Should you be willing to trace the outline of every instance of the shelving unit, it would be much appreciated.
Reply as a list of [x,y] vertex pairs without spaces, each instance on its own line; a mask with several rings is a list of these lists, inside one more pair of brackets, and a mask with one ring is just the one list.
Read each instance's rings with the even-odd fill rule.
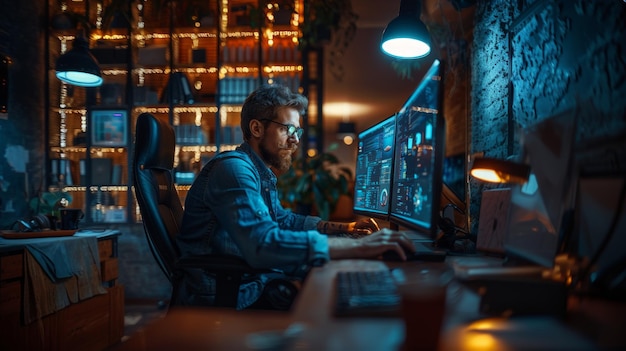
[[[132,14],[132,21],[121,28],[106,27],[104,15],[108,7],[117,4],[119,0],[105,0],[61,1],[62,11],[57,0],[49,0],[50,26],[48,62],[49,72],[48,147],[48,191],[66,191],[72,195],[71,207],[84,209],[86,223],[132,223],[140,221],[131,186],[132,178],[128,166],[131,162],[135,121],[139,114],[147,112],[168,120],[175,128],[177,135],[176,179],[179,192],[183,201],[189,186],[203,165],[218,152],[233,149],[242,142],[239,126],[239,115],[244,98],[260,84],[279,82],[297,91],[300,87],[303,68],[298,48],[299,18],[303,4],[303,0],[267,2],[262,0],[174,1],[154,1],[134,0],[127,4],[126,13]],[[74,28],[52,28],[59,20],[60,11],[88,14],[90,49],[99,60],[105,84],[98,88],[73,87],[60,82],[54,75],[54,63],[59,56],[71,48],[71,43],[82,30]],[[115,112],[125,114],[123,120],[110,115]]]

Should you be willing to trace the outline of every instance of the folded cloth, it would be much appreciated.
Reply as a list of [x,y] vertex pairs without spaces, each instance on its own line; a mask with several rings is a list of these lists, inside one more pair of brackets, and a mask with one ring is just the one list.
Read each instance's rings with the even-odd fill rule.
[[100,264],[97,241],[97,237],[82,237],[80,238],[62,238],[58,240],[27,244],[25,252],[25,266],[23,312],[25,323],[29,323],[49,314],[53,313],[71,304],[106,292],[101,283]]
[[71,259],[70,255],[68,252],[68,247],[75,249],[77,245],[71,245],[67,242],[61,241],[53,241],[51,242],[44,242],[36,244],[32,244],[26,245],[26,248],[35,260],[36,260],[52,282],[56,283],[72,276],[74,271],[73,267],[74,263]]

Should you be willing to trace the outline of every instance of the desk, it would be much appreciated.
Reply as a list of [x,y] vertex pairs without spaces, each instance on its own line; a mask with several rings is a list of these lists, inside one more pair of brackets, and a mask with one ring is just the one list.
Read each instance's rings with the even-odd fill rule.
[[[370,350],[375,351],[398,350],[404,337],[403,322],[398,318],[332,318],[333,280],[337,272],[343,270],[373,270],[399,268],[409,273],[431,263],[389,263],[373,260],[336,260],[311,271],[290,313],[281,313],[258,311],[236,311],[220,309],[172,309],[167,316],[134,335],[115,350],[163,350],[182,349],[253,350],[247,342],[250,333],[284,329],[293,323],[300,323],[306,327],[303,333],[283,349],[292,350]],[[478,313],[479,297],[472,291],[456,281],[449,286],[447,308],[439,350],[592,350],[604,347],[623,350],[626,342],[622,337],[626,310],[621,303],[621,312],[606,306],[607,311],[599,311],[596,306],[588,306],[597,316],[586,314],[584,318],[570,318],[567,325],[561,320],[549,317],[503,318],[486,318]],[[575,330],[580,330],[593,333],[584,336]],[[614,319],[606,318],[605,312],[614,315]],[[580,311],[581,302],[573,308]]]
[[[123,287],[116,283],[118,271],[117,258],[117,237],[121,235],[119,231],[106,231],[102,232],[80,232],[73,237],[29,239],[0,239],[0,350],[102,350],[120,340],[124,330],[124,300]],[[31,323],[24,323],[25,296],[35,296],[24,289],[28,284],[28,263],[26,247],[44,245],[66,240],[81,241],[97,239],[97,252],[100,264],[100,278],[96,277],[102,284],[103,291],[89,298],[81,298],[79,302],[75,303],[39,318]]]

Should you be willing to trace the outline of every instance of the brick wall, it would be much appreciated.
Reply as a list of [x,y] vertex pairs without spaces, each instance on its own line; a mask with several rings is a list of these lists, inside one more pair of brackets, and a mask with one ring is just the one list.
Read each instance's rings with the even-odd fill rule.
[[0,37],[0,53],[9,57],[11,61],[8,67],[8,114],[0,116],[0,228],[10,227],[16,219],[30,215],[27,199],[37,195],[42,186],[44,157],[45,153],[44,144],[45,129],[44,118],[45,113],[44,68],[44,33],[41,25],[44,9],[44,1],[32,1],[22,2],[18,7],[14,1],[0,0]]

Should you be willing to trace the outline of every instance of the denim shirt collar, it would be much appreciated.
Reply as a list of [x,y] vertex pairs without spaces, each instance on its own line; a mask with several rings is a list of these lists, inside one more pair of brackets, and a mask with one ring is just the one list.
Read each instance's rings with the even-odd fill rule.
[[253,163],[255,167],[259,172],[261,179],[269,182],[274,185],[277,183],[277,179],[275,175],[267,165],[263,161],[260,157],[252,148],[249,143],[245,142],[238,146],[236,150],[243,152],[248,155],[250,159]]

